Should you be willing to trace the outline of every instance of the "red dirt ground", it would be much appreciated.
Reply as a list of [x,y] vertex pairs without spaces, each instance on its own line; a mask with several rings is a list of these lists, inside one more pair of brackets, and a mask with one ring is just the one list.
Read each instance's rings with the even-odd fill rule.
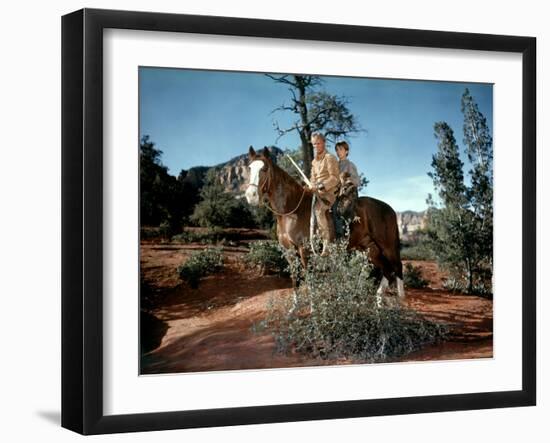
[[[224,247],[224,272],[202,279],[198,289],[191,289],[179,279],[175,268],[185,261],[190,252],[205,246],[192,244],[162,244],[149,242],[141,244],[141,271],[147,290],[142,289],[142,307],[146,308],[141,317],[142,331],[142,349],[141,372],[145,374],[267,368],[347,364],[350,360],[318,360],[298,354],[283,355],[276,352],[274,340],[268,331],[254,332],[252,326],[265,316],[267,303],[271,297],[288,297],[292,292],[290,279],[274,276],[261,276],[254,270],[245,268],[239,259],[248,250],[241,246]],[[403,357],[399,361],[449,360],[454,359],[491,358],[493,350],[493,301],[478,297],[452,294],[441,287],[445,277],[433,262],[412,261],[413,265],[422,267],[424,278],[431,282],[427,289],[408,289],[404,303],[430,319],[451,325],[450,340],[429,346]]]

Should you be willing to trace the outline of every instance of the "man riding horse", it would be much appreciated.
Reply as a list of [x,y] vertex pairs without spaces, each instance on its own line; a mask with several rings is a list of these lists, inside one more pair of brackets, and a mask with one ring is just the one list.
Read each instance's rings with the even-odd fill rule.
[[313,133],[311,140],[312,144],[315,150],[315,157],[312,162],[310,181],[312,190],[316,191],[318,196],[314,209],[320,232],[323,243],[322,257],[328,254],[327,244],[335,240],[335,230],[334,221],[332,216],[331,209],[336,200],[340,182],[338,160],[331,154],[326,151],[326,146],[325,137],[319,133]]
[[352,221],[358,221],[354,210],[358,199],[358,189],[360,181],[356,166],[347,158],[349,153],[349,145],[344,141],[337,143],[335,149],[339,160],[326,151],[326,141],[323,135],[319,133],[314,133],[311,140],[314,147],[316,155],[312,163],[310,184],[311,182],[311,189],[317,192],[318,196],[315,207],[315,214],[323,241],[322,257],[328,254],[327,244],[336,238],[345,235],[345,225]]
[[[272,159],[267,147],[259,154],[250,146],[249,153],[250,178],[245,194],[248,203],[254,206],[263,204],[273,212],[276,220],[278,241],[286,250],[294,249],[299,255],[302,265],[307,269],[308,253],[307,244],[310,240],[310,224],[313,196],[312,192],[304,188]],[[378,292],[382,294],[390,282],[396,282],[399,295],[404,297],[403,277],[396,212],[386,203],[371,197],[360,197],[354,203],[354,212],[357,223],[351,223],[348,248],[368,251],[369,258],[375,267],[381,271],[383,276]],[[322,138],[315,137],[314,144],[318,155],[314,161],[311,176],[313,183],[311,187],[318,191],[323,200],[312,209],[317,213],[325,244],[334,239],[334,228],[329,210],[336,199],[336,191],[338,183],[338,165],[333,156],[324,152],[325,144]],[[342,194],[338,206],[347,205],[349,200]],[[343,191],[347,187],[344,182]]]

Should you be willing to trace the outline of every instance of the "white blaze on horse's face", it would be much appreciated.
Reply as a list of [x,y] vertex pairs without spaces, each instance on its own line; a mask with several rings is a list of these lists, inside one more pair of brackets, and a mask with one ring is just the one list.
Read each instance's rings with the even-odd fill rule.
[[259,190],[258,192],[260,170],[264,167],[264,162],[261,160],[254,160],[249,164],[250,172],[250,178],[248,186],[245,192],[245,196],[249,204],[255,206],[259,206]]

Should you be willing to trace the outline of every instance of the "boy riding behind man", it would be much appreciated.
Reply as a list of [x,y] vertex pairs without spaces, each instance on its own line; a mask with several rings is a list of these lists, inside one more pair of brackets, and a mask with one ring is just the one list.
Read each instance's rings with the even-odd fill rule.
[[334,146],[339,160],[340,182],[340,189],[337,200],[332,208],[332,212],[335,228],[336,237],[342,237],[345,233],[345,225],[352,221],[356,220],[355,208],[358,198],[358,191],[361,181],[355,165],[352,161],[348,159],[349,151],[349,146],[347,142],[341,141]]

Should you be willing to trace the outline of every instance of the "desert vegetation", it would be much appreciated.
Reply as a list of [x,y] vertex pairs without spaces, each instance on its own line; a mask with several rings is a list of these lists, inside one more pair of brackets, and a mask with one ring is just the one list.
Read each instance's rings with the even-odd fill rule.
[[407,354],[427,344],[431,344],[444,339],[447,332],[446,326],[426,319],[414,311],[400,304],[394,296],[381,298],[376,293],[378,283],[365,251],[347,251],[347,241],[343,240],[330,246],[330,254],[326,257],[315,255],[311,256],[307,269],[303,269],[294,258],[289,267],[291,274],[302,283],[292,296],[285,299],[273,298],[270,302],[267,319],[262,322],[263,327],[272,330],[278,349],[282,352],[299,351],[324,359],[348,358],[371,362],[384,361]]

